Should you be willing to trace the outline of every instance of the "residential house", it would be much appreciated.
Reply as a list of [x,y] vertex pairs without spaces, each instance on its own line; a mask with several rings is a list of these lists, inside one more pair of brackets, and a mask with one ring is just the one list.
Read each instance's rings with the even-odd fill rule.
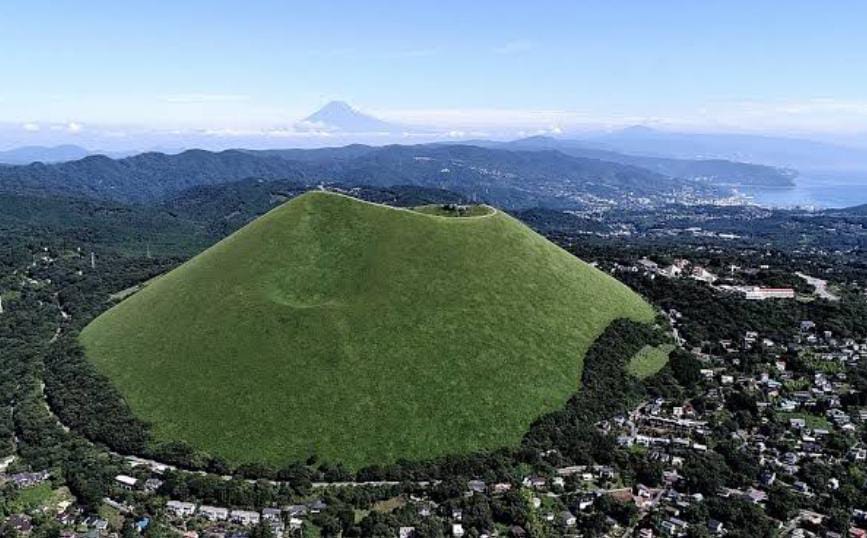
[[524,486],[533,488],[538,489],[544,488],[547,483],[546,479],[542,477],[536,476],[531,476],[525,478],[523,482]]
[[258,524],[260,520],[260,515],[258,512],[245,510],[232,510],[230,514],[230,520],[241,525],[249,526]]
[[467,484],[468,490],[477,493],[483,493],[486,491],[487,487],[485,482],[481,480],[470,480]]
[[104,531],[109,527],[109,522],[96,516],[90,516],[84,520],[84,525],[90,529],[95,530],[99,532]]
[[579,500],[577,507],[578,506],[579,511],[583,511],[588,509],[594,504],[594,500],[592,497],[589,497]]
[[202,517],[211,521],[224,521],[228,519],[229,515],[229,511],[227,508],[203,505],[198,508],[198,514]]
[[724,527],[723,523],[714,519],[709,519],[707,526],[709,532],[714,535],[719,535],[724,533]]
[[282,519],[281,515],[282,511],[277,508],[264,508],[262,511],[262,519],[269,521],[281,521]]
[[307,515],[308,511],[308,507],[306,505],[302,505],[289,505],[283,508],[283,510],[288,516],[293,517],[303,517]]
[[810,490],[809,485],[802,481],[796,481],[793,485],[794,490],[804,495],[810,495]]
[[709,284],[714,283],[717,279],[716,275],[715,275],[703,267],[699,266],[695,266],[692,268],[691,277],[694,279],[705,282]]
[[24,488],[40,484],[45,481],[50,477],[50,473],[47,471],[43,471],[39,472],[30,473],[30,472],[17,473],[9,476],[9,480],[15,487]]
[[747,489],[744,495],[745,499],[755,504],[766,502],[768,497],[767,493],[761,490],[751,487]]
[[115,482],[120,488],[128,491],[132,491],[136,489],[138,483],[138,479],[131,477],[127,475],[120,474],[114,477]]
[[310,514],[317,514],[326,509],[328,505],[320,499],[317,499],[307,504]]
[[685,521],[672,517],[662,522],[661,527],[662,532],[670,536],[685,536],[687,531],[688,525]]
[[194,515],[197,506],[193,503],[174,500],[169,500],[166,504],[166,510],[176,517],[188,517]]

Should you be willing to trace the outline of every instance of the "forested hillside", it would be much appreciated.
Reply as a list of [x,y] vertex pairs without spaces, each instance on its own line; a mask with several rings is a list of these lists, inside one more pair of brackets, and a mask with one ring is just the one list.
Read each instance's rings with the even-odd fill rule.
[[290,181],[310,186],[327,183],[384,187],[406,185],[451,190],[472,199],[511,208],[543,206],[558,208],[582,208],[600,204],[655,205],[677,197],[712,196],[718,192],[707,185],[670,177],[633,166],[565,155],[557,151],[511,151],[459,145],[424,145],[374,147],[356,146],[318,150],[296,150],[257,152],[232,150],[217,153],[193,149],[177,155],[148,153],[117,160],[102,156],[92,156],[73,162],[0,168],[0,193],[88,197],[122,202],[143,203],[163,200],[192,187],[221,184],[249,178]]

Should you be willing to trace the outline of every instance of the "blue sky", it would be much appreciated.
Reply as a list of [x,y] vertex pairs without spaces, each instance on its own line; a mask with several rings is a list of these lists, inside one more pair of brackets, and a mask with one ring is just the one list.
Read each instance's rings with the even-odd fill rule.
[[695,129],[811,132],[867,132],[867,1],[694,1],[432,2],[130,1],[6,0],[0,4],[0,121],[36,129],[50,124],[65,125],[72,131],[91,125],[137,125],[163,128],[258,129],[291,124],[331,99],[341,99],[388,119],[469,129],[502,127],[547,128],[643,123]]

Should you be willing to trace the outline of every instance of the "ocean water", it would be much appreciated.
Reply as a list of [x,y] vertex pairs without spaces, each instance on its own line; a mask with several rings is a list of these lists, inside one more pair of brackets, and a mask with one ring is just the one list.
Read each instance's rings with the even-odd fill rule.
[[804,173],[795,179],[795,186],[786,188],[742,188],[740,192],[750,198],[753,202],[763,206],[783,208],[801,207],[820,208],[841,208],[867,204],[867,172],[859,171],[854,173],[834,172],[816,172]]

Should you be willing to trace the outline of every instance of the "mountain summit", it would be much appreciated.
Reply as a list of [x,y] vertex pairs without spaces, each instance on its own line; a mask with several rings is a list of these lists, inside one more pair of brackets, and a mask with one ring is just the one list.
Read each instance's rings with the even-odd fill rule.
[[615,318],[652,322],[654,310],[629,288],[569,254],[503,212],[484,206],[471,206],[467,217],[443,216],[441,206],[399,210],[326,192],[309,192],[278,207],[176,269],[156,279],[88,325],[80,337],[91,360],[115,383],[136,413],[152,424],[158,440],[183,442],[238,463],[264,461],[280,464],[316,456],[351,468],[516,446],[537,416],[561,407],[580,386],[584,353]]
[[402,128],[358,111],[343,101],[331,101],[315,113],[303,119],[297,127],[304,129],[319,129],[329,131],[338,131],[350,133],[397,132]]

